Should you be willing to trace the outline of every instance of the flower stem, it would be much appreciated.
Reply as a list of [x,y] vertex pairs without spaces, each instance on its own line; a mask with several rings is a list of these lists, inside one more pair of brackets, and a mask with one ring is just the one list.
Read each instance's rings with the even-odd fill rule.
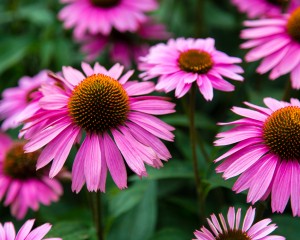
[[197,23],[196,25],[197,27],[195,33],[195,37],[197,38],[201,37],[202,38],[204,34],[205,30],[204,17],[204,0],[198,0],[195,9],[195,18]]
[[282,99],[284,101],[288,101],[290,97],[291,89],[291,84],[290,80],[288,80],[285,87],[284,92]]
[[104,235],[103,230],[102,223],[101,198],[101,193],[99,192],[95,192],[97,193],[91,193],[92,197],[92,212],[95,226],[98,240],[104,240]]
[[193,85],[189,93],[190,94],[189,109],[189,114],[190,126],[189,124],[190,137],[192,152],[192,158],[193,162],[194,174],[198,200],[199,212],[200,220],[204,215],[204,195],[202,187],[201,177],[199,173],[198,162],[196,149],[197,143],[196,133],[195,122],[195,113],[196,89],[194,85]]
[[201,137],[201,135],[200,137],[198,133],[196,136],[197,136],[197,141],[199,146],[204,158],[205,159],[207,164],[211,164],[212,162],[212,161],[209,156],[205,148],[204,143]]

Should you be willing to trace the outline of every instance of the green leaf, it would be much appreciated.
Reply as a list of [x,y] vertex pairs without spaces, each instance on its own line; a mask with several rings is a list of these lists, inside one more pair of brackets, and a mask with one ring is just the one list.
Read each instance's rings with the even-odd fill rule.
[[[165,163],[163,167],[159,169],[157,169],[150,167],[147,168],[148,175],[147,180],[171,179],[178,178],[185,178],[189,179],[193,178],[193,169],[190,163],[188,162],[184,162],[179,160],[171,159],[169,162]],[[136,176],[134,176],[129,179],[137,181],[140,179]]]
[[9,38],[6,38],[0,41],[0,74],[9,68],[18,63],[19,63],[26,53],[28,48],[29,39],[25,37],[11,38],[13,37]]
[[[173,115],[161,117],[162,120],[173,126],[180,127],[189,127],[190,124],[188,116],[184,114],[171,114]],[[201,121],[195,121],[195,124],[196,128],[202,128],[208,130],[214,130],[217,128],[214,122],[206,115],[196,113],[195,115],[195,119],[201,119]]]
[[[125,239],[127,240],[148,239],[153,235],[156,223],[157,217],[157,187],[155,181],[145,181],[146,185],[146,190],[143,195],[142,198],[137,206],[118,218],[112,225],[108,236],[108,240]],[[124,199],[124,204],[126,204],[126,199]]]
[[272,222],[277,224],[279,226],[278,227],[274,232],[274,234],[279,235],[286,237],[287,240],[294,240],[299,239],[299,233],[300,219],[298,218],[287,215],[275,215],[277,216],[272,216]]
[[80,222],[76,221],[65,221],[61,222],[57,222],[53,225],[51,230],[47,235],[47,237],[58,237],[63,239],[64,240],[75,240],[73,239],[80,240],[90,240],[92,239],[94,234],[95,234],[93,229],[87,226]]
[[55,20],[55,14],[46,8],[47,7],[40,4],[32,4],[34,5],[23,6],[20,8],[19,8],[17,13],[18,15],[18,17],[25,19],[34,24],[42,26],[53,24]]
[[204,11],[206,22],[207,20],[208,25],[218,28],[225,29],[231,29],[235,28],[236,24],[237,24],[233,15],[230,14],[220,8],[215,4],[214,5],[213,1],[206,1],[206,11]]
[[40,47],[40,52],[41,66],[45,68],[48,66],[54,53],[55,53],[55,43],[52,41],[45,41]]
[[164,229],[163,229],[154,235],[150,240],[178,240],[187,239],[191,239],[193,235],[191,234],[193,233],[187,233],[179,229],[171,228],[166,228]]
[[232,187],[234,183],[236,180],[236,178],[231,178],[227,180],[225,180],[222,178],[222,174],[218,174],[214,172],[209,176],[209,178],[204,180],[204,182],[208,184],[208,191],[209,191],[215,188],[220,187],[224,187],[230,189],[232,189]]
[[178,205],[181,209],[188,211],[196,215],[198,214],[198,209],[194,207],[197,206],[197,200],[194,198],[175,197],[173,197],[168,200],[168,201],[173,203],[174,204]]
[[117,217],[133,208],[135,206],[141,201],[144,195],[148,185],[149,184],[145,181],[134,185],[130,186],[131,187],[122,191],[118,191],[118,195],[112,195],[112,193],[108,196],[110,204],[109,207],[110,214],[114,217]]

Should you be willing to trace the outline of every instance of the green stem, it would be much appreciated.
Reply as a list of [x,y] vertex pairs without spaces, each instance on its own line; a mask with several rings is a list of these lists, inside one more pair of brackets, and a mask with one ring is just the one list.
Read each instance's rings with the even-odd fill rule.
[[204,16],[204,0],[198,0],[196,5],[195,12],[196,16],[195,17],[197,25],[196,23],[196,27],[197,26],[195,33],[195,37],[197,38],[201,37],[201,38],[205,37],[203,36],[205,31]]
[[196,136],[195,119],[195,109],[196,93],[196,89],[194,85],[193,85],[189,93],[190,94],[189,109],[190,109],[189,114],[190,125],[189,126],[190,133],[190,137],[192,152],[192,156],[194,172],[195,181],[197,194],[200,218],[204,217],[204,195],[202,187],[201,177],[199,173],[198,161],[197,156],[196,150],[197,142]]
[[286,84],[284,92],[282,99],[284,101],[288,101],[290,97],[291,89],[291,83],[290,79],[289,79]]
[[210,158],[208,153],[207,152],[205,148],[204,143],[201,137],[201,135],[200,137],[198,133],[197,136],[196,134],[198,144],[207,164],[211,164],[212,162]]
[[104,240],[104,235],[103,230],[102,223],[101,198],[101,193],[99,192],[95,193],[89,193],[93,196],[91,196],[92,200],[92,212],[95,226],[96,230],[97,238],[99,240]]
[[[195,130],[196,137],[196,141],[198,144],[203,155],[203,156],[208,164],[211,164],[211,160],[208,153],[207,152],[205,148],[203,139],[199,135]],[[187,99],[183,97],[180,102],[181,102],[184,112],[188,117],[189,114],[189,109],[188,104],[186,100]]]

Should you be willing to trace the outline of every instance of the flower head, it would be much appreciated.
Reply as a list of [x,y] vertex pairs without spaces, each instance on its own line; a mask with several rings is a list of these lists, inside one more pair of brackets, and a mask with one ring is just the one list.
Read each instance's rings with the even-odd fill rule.
[[69,4],[61,10],[58,17],[63,21],[66,28],[70,28],[74,27],[74,32],[75,36],[80,37],[84,36],[87,33],[109,35],[113,28],[121,32],[129,31],[134,33],[139,27],[139,25],[147,20],[146,12],[152,11],[157,8],[157,4],[156,0],[145,0],[141,1],[123,0],[61,0],[62,3],[66,3]]
[[228,239],[237,240],[261,240],[265,239],[274,240],[283,240],[286,238],[281,236],[273,235],[267,236],[272,232],[278,227],[274,224],[270,224],[272,220],[270,219],[265,219],[258,222],[253,225],[255,214],[255,208],[250,207],[247,211],[245,216],[241,227],[240,228],[241,218],[241,209],[239,208],[236,213],[234,207],[230,207],[228,211],[227,218],[227,224],[223,215],[224,214],[219,214],[219,221],[214,213],[211,215],[211,219],[207,219],[209,226],[211,230],[209,230],[203,226],[200,230],[196,230],[194,233],[197,239],[198,240],[230,240]]
[[15,229],[13,225],[13,223],[9,222],[4,223],[3,226],[0,222],[0,239],[3,240],[23,240],[27,239],[34,240],[63,240],[60,238],[44,238],[44,237],[50,230],[52,226],[48,223],[42,225],[32,230],[33,225],[35,220],[29,220],[25,222],[25,223],[20,229],[16,235]]
[[146,96],[141,96],[150,93],[154,90],[154,83],[147,82],[128,81],[134,71],[129,71],[121,77],[123,66],[116,64],[108,70],[96,63],[94,68],[83,62],[82,67],[85,75],[71,67],[63,67],[63,77],[51,76],[61,81],[67,86],[66,90],[52,86],[43,86],[41,91],[44,95],[39,102],[41,109],[36,115],[29,119],[31,126],[35,126],[37,130],[25,135],[31,140],[25,147],[26,152],[33,152],[45,146],[38,160],[37,167],[41,168],[53,160],[50,172],[51,177],[55,176],[62,167],[68,156],[73,144],[79,143],[83,132],[84,139],[78,151],[74,161],[72,173],[72,189],[78,193],[86,181],[88,190],[93,191],[105,191],[105,186],[107,170],[109,170],[114,181],[120,189],[127,187],[127,175],[123,157],[131,169],[139,176],[147,176],[145,163],[157,168],[163,166],[161,161],[170,159],[170,153],[159,138],[172,142],[173,136],[171,132],[174,128],[151,115],[161,115],[174,112],[174,104],[167,101],[166,97]]
[[300,36],[299,32],[300,10],[300,6],[290,14],[279,16],[275,18],[247,21],[243,22],[245,26],[250,27],[241,32],[241,37],[249,40],[240,46],[243,48],[254,48],[245,55],[246,61],[251,62],[263,59],[260,65],[257,69],[258,73],[263,74],[271,70],[269,77],[273,80],[287,73],[291,73],[291,79],[292,87],[296,89],[300,89]]
[[214,161],[226,160],[216,168],[216,172],[223,172],[223,177],[226,179],[240,175],[233,187],[233,191],[240,192],[249,189],[247,201],[254,203],[259,200],[264,200],[271,194],[271,203],[273,212],[283,212],[290,197],[292,210],[294,216],[300,216],[300,153],[299,149],[300,145],[300,102],[296,99],[291,99],[290,103],[276,100],[272,98],[265,98],[264,102],[267,108],[248,103],[244,103],[254,110],[237,107],[233,107],[232,111],[244,118],[228,123],[221,123],[221,125],[231,125],[236,126],[232,129],[218,134],[219,139],[215,141],[215,145],[219,146],[237,143],[233,148]]
[[10,128],[16,128],[21,124],[18,119],[20,115],[24,115],[25,114],[29,116],[33,114],[38,108],[37,104],[37,100],[41,97],[41,93],[38,90],[43,82],[49,81],[46,71],[42,71],[33,77],[23,76],[19,81],[19,86],[11,88],[6,89],[2,94],[3,98],[0,102],[0,119],[4,119],[3,123],[1,127],[4,131]]
[[87,55],[86,60],[89,61],[93,61],[107,49],[108,49],[109,54],[112,62],[119,62],[128,68],[132,65],[132,62],[138,62],[138,58],[146,55],[149,48],[148,41],[151,40],[164,40],[170,37],[170,34],[166,30],[164,25],[153,21],[149,19],[145,23],[141,23],[136,33],[125,32],[123,33],[115,30],[111,32],[111,34],[107,36],[102,34],[98,34],[94,35],[91,34],[76,38],[77,41],[82,44],[81,51]]
[[287,12],[289,12],[293,10],[298,6],[300,5],[300,4],[299,0],[290,0],[292,1],[284,0],[250,0],[252,1],[244,0],[231,0],[232,4],[233,4],[237,7],[240,12],[245,13],[246,13],[249,18],[264,17],[269,17],[281,15],[283,9],[287,7]]
[[13,142],[6,134],[0,134],[0,142],[5,144],[0,144],[1,149],[0,162],[0,200],[5,198],[4,205],[11,207],[11,214],[19,219],[23,219],[29,207],[30,208],[35,211],[37,211],[40,203],[44,205],[49,205],[50,203],[58,200],[63,191],[62,187],[58,181],[54,179],[50,179],[42,170],[36,172],[36,164],[38,157],[38,152],[25,154],[23,150],[24,143],[20,142]]
[[146,80],[159,77],[156,89],[168,92],[176,89],[175,96],[179,98],[185,95],[189,90],[193,83],[197,83],[200,91],[206,100],[210,101],[213,97],[213,88],[224,91],[234,91],[234,86],[223,79],[225,77],[235,80],[242,81],[243,77],[238,74],[243,72],[242,68],[233,64],[241,62],[240,58],[230,57],[224,53],[216,50],[214,44],[214,39],[210,38],[204,39],[187,39],[179,38],[175,40],[171,39],[165,44],[160,43],[150,48],[149,53],[147,56],[141,58],[140,71],[146,71],[139,76],[143,77]]

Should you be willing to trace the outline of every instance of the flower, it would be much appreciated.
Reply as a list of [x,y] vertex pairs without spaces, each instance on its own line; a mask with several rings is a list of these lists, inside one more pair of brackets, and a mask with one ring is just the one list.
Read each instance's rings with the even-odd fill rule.
[[273,235],[267,236],[277,228],[276,224],[270,224],[272,220],[270,219],[265,219],[260,221],[253,225],[255,214],[255,208],[250,207],[247,211],[241,228],[240,229],[241,213],[241,209],[239,208],[236,213],[234,207],[230,207],[228,211],[227,218],[228,225],[222,213],[219,214],[220,222],[218,220],[215,214],[211,214],[211,219],[207,219],[209,226],[211,230],[209,230],[203,226],[200,230],[202,231],[196,230],[194,233],[198,240],[226,240],[230,239],[241,240],[261,240],[265,239],[274,240],[283,240],[286,238],[281,236]]
[[109,54],[112,62],[119,62],[128,68],[132,65],[132,61],[137,62],[139,57],[146,55],[148,51],[149,47],[147,40],[164,40],[170,37],[170,34],[165,30],[165,25],[157,23],[150,19],[144,23],[140,24],[137,32],[133,33],[128,32],[122,33],[115,30],[108,36],[101,34],[93,35],[89,34],[76,39],[80,43],[82,44],[81,51],[87,55],[86,58],[87,61],[91,61],[95,60],[98,56],[102,54],[105,49],[108,48]]
[[293,10],[298,6],[299,6],[299,0],[293,0],[289,1],[285,0],[250,0],[252,1],[244,0],[231,0],[232,4],[233,4],[237,7],[240,12],[245,13],[246,13],[249,18],[264,17],[270,17],[274,16],[281,15],[282,10],[287,7],[287,12],[289,12]]
[[37,104],[37,100],[41,97],[41,95],[38,90],[42,83],[48,81],[49,79],[45,70],[44,70],[33,77],[26,76],[22,77],[19,81],[19,86],[10,88],[4,90],[2,94],[3,98],[0,102],[0,119],[4,119],[3,123],[1,127],[3,131],[5,131],[10,128],[16,128],[21,124],[18,119],[20,115],[25,114],[29,116],[33,114],[38,108]]
[[44,238],[44,237],[50,230],[52,226],[48,223],[42,225],[32,230],[35,220],[32,219],[25,222],[25,223],[20,229],[16,235],[15,229],[12,222],[6,222],[3,226],[0,222],[0,239],[3,240],[55,240],[63,240],[60,238]]
[[185,95],[189,90],[194,82],[198,85],[200,91],[206,100],[209,101],[213,99],[213,88],[224,91],[234,91],[234,86],[223,79],[223,76],[236,80],[242,81],[244,78],[237,74],[243,72],[242,68],[233,64],[241,62],[240,58],[230,57],[224,53],[216,50],[214,46],[215,41],[211,38],[203,39],[190,39],[179,38],[177,39],[171,39],[165,44],[161,43],[151,47],[147,56],[140,58],[141,62],[139,66],[140,71],[146,71],[140,75],[145,81],[159,76],[158,84],[156,86],[156,90],[162,90],[166,92],[169,92],[176,89],[175,96],[179,98]]
[[79,71],[71,67],[63,67],[62,71],[63,77],[52,75],[52,77],[65,83],[68,89],[64,91],[54,86],[49,87],[43,86],[42,91],[44,95],[39,102],[42,110],[28,120],[34,126],[40,126],[39,130],[28,135],[29,141],[25,147],[26,152],[32,152],[45,146],[38,160],[37,169],[45,166],[54,158],[49,177],[55,176],[62,167],[68,156],[73,144],[80,141],[82,132],[84,134],[84,139],[77,153],[73,164],[72,177],[72,187],[73,191],[79,192],[86,181],[88,191],[105,191],[106,174],[108,169],[114,181],[120,189],[127,188],[127,175],[123,157],[133,172],[142,177],[147,175],[144,163],[157,168],[162,166],[161,160],[167,160],[171,157],[169,152],[159,138],[172,142],[174,136],[170,131],[175,129],[152,115],[161,115],[174,112],[175,104],[168,102],[166,97],[150,96],[141,96],[150,93],[154,90],[154,83],[147,82],[128,81],[134,71],[129,71],[120,78],[124,67],[116,63],[112,68],[108,70],[96,63],[93,69],[88,63],[82,63],[82,68],[86,76]]
[[59,198],[63,191],[61,184],[56,179],[51,179],[41,170],[36,173],[36,163],[39,152],[25,154],[23,150],[24,143],[20,142],[13,142],[6,134],[0,133],[0,143],[6,142],[6,144],[0,144],[1,149],[0,162],[0,200],[5,198],[4,205],[11,207],[11,214],[18,219],[23,219],[29,207],[30,208],[37,212],[40,203],[44,205],[48,205],[52,202],[58,201]]
[[227,179],[240,175],[232,189],[238,193],[248,189],[247,201],[254,203],[260,200],[264,200],[271,194],[271,203],[273,212],[283,212],[290,197],[292,211],[294,216],[300,216],[300,148],[300,102],[296,99],[291,99],[290,103],[276,100],[272,98],[265,98],[264,102],[267,108],[258,106],[247,102],[244,103],[253,109],[236,107],[231,108],[233,112],[244,118],[228,123],[222,123],[219,125],[231,125],[236,126],[232,129],[218,134],[219,139],[215,141],[215,145],[219,146],[237,143],[233,148],[215,160],[216,163],[225,158],[225,161],[216,168],[217,173],[223,172],[223,178]]
[[258,73],[263,74],[271,70],[269,77],[273,80],[281,76],[290,72],[291,74],[291,79],[292,87],[296,89],[300,89],[300,36],[299,31],[300,11],[300,7],[290,14],[285,15],[274,18],[257,20],[247,21],[243,22],[245,26],[250,27],[241,32],[241,37],[249,40],[240,46],[243,48],[254,48],[245,55],[246,61],[250,62],[260,60],[258,59],[263,59],[260,65],[257,69]]
[[70,28],[74,27],[74,34],[78,37],[84,36],[87,33],[109,35],[113,28],[121,32],[129,31],[134,32],[138,29],[139,25],[147,20],[145,13],[156,9],[158,5],[156,0],[145,0],[141,1],[123,0],[61,0],[62,3],[66,3],[69,4],[60,11],[58,16],[60,20],[64,21],[64,28]]

